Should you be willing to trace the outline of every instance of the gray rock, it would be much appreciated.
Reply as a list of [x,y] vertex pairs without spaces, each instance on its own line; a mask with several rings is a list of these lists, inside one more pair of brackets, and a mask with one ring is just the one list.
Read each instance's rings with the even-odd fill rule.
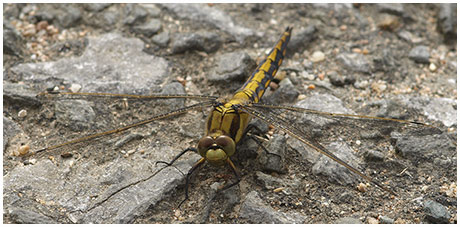
[[370,73],[370,64],[366,58],[361,54],[353,53],[342,53],[338,55],[337,56],[337,60],[340,62],[349,69],[356,72]]
[[81,92],[101,92],[124,93],[147,94],[159,90],[159,86],[169,73],[169,64],[165,59],[147,54],[143,51],[144,45],[141,40],[134,38],[124,38],[118,34],[111,33],[96,37],[89,38],[89,43],[82,56],[69,58],[64,58],[54,62],[21,64],[11,68],[12,72],[21,77],[23,81],[36,84],[44,91],[43,84],[57,80],[63,81],[67,84],[77,83],[83,86]]
[[453,143],[452,139],[448,135],[444,134],[440,134],[426,133],[429,135],[419,135],[415,133],[408,132],[408,133],[400,135],[392,132],[392,138],[395,139],[395,148],[396,152],[400,154],[404,157],[412,160],[418,162],[422,161],[433,162],[436,157],[451,157],[451,152],[455,151],[456,147]]
[[83,4],[83,6],[86,10],[94,12],[99,12],[112,5],[111,3],[87,3]]
[[409,32],[409,31],[402,29],[397,33],[397,34],[399,38],[400,38],[408,42],[413,42],[412,36],[413,37],[412,33]]
[[7,5],[4,5],[3,11],[3,15],[4,21],[14,18],[18,18],[20,13],[21,5],[19,4],[11,4]]
[[133,25],[142,21],[144,21],[148,14],[147,10],[145,9],[141,6],[137,4],[126,4],[125,9],[124,7],[125,16],[123,20],[123,24],[128,25]]
[[456,30],[456,26],[457,22],[456,20],[457,4],[452,3],[450,4],[440,4],[440,10],[438,16],[438,26],[443,34],[448,38],[455,38],[457,33]]
[[231,17],[224,12],[214,7],[210,7],[206,4],[172,4],[168,3],[166,4],[161,4],[161,6],[174,13],[180,18],[185,19],[192,20],[200,23],[204,23],[212,25],[215,27],[232,35],[234,39],[238,40],[241,44],[248,36],[252,36],[256,33],[248,28],[246,28],[236,24]]
[[11,138],[12,138],[18,134],[23,132],[22,128],[15,122],[12,120],[4,116],[3,117],[3,150],[5,151],[8,144]]
[[267,224],[274,223],[279,224],[283,223],[287,224],[298,223],[304,223],[307,218],[301,214],[297,213],[284,213],[277,211],[270,207],[264,204],[264,203],[256,191],[252,191],[247,194],[239,212],[241,218],[247,219],[249,223]]
[[287,48],[287,52],[286,52],[288,56],[292,56],[295,53],[301,53],[307,48],[311,41],[313,41],[316,37],[317,28],[313,25],[309,25],[308,27],[302,30],[298,31],[294,29],[293,28],[292,35]]
[[219,83],[228,83],[236,81],[244,81],[255,67],[255,62],[247,53],[242,51],[227,53],[217,56],[217,64],[213,71],[215,71],[208,77],[209,81]]
[[[189,159],[178,163],[173,167],[154,166],[151,160],[144,157],[138,153],[134,153],[128,158],[118,158],[114,160],[100,163],[91,160],[87,160],[71,166],[70,162],[78,162],[78,160],[71,159],[58,165],[47,159],[39,160],[35,165],[17,166],[5,175],[3,183],[4,187],[3,196],[5,203],[11,204],[16,198],[19,189],[23,196],[37,199],[36,204],[27,205],[29,207],[42,207],[47,204],[61,209],[41,211],[39,213],[48,217],[65,216],[74,223],[131,223],[136,216],[144,213],[147,209],[166,197],[174,188],[183,183],[184,175],[177,171],[187,172],[198,158],[196,155]],[[154,160],[169,160],[176,155],[171,147],[161,147],[158,152],[154,152],[148,157]]]
[[23,54],[23,49],[25,49],[25,43],[21,36],[13,27],[8,25],[6,27],[4,24],[3,29],[3,46],[4,54],[12,55],[17,56],[22,56]]
[[424,202],[424,205],[425,217],[429,222],[437,224],[442,224],[449,223],[450,216],[451,216],[446,207],[434,201],[430,200]]
[[279,84],[279,88],[271,95],[265,99],[263,100],[268,100],[270,103],[282,105],[282,104],[286,104],[292,102],[296,100],[300,93],[296,87],[294,86],[289,78],[284,78]]
[[[186,94],[184,86],[180,83],[178,82],[174,82],[166,85],[162,88],[161,94],[167,95],[180,94]],[[164,101],[168,109],[167,111],[170,111],[175,110],[179,108],[184,107],[185,101],[184,99],[169,99]]]
[[403,4],[399,3],[379,3],[381,4],[377,4],[377,6],[380,12],[391,14],[398,16],[402,16],[405,13]]
[[365,159],[368,161],[380,162],[384,160],[384,154],[382,152],[374,150],[370,150],[366,152]]
[[384,224],[394,224],[394,219],[390,218],[386,216],[380,216],[379,219],[379,223]]
[[334,221],[334,224],[363,224],[359,219],[351,217],[343,217],[345,218],[340,218]]
[[409,108],[414,108],[421,111],[422,114],[428,117],[428,119],[441,122],[447,127],[451,127],[457,124],[457,119],[456,100],[451,99],[447,98],[441,98],[419,97],[403,96],[399,96],[398,100],[402,101]]
[[118,12],[110,11],[104,11],[101,15],[100,13],[101,17],[102,27],[107,26],[111,27],[109,26],[115,25],[119,16]]
[[269,153],[268,155],[265,151],[264,156],[263,155],[260,159],[261,164],[262,163],[264,171],[282,173],[286,171],[286,166],[285,168],[284,163],[286,148],[286,142],[287,140],[285,136],[278,134],[274,134],[272,140],[271,138],[270,143],[267,148],[267,149]]
[[114,145],[114,148],[119,148],[123,146],[124,144],[128,143],[133,140],[138,140],[144,138],[144,135],[136,133],[131,133],[123,137],[122,138],[117,140]]
[[[337,113],[356,114],[355,112],[343,106],[343,101],[334,96],[329,94],[312,94],[306,98],[296,103],[295,106],[297,107],[324,112]],[[333,123],[333,120],[311,114],[303,116],[302,115],[301,122],[314,122],[315,126],[319,126],[319,129],[327,125],[328,124]]]
[[256,179],[259,183],[263,185],[265,189],[270,190],[272,190],[278,187],[280,187],[285,185],[285,183],[284,181],[280,179],[264,173],[259,171],[257,171],[256,174]]
[[333,71],[331,73],[330,71],[327,75],[332,85],[341,87],[342,86],[346,85],[353,84],[357,81],[356,80],[353,76],[347,76],[339,75],[337,72]]
[[374,101],[376,102],[371,102],[367,105],[372,106],[378,106],[378,110],[376,114],[377,117],[389,118],[398,119],[406,119],[408,116],[406,112],[405,113],[405,108],[407,108],[407,106],[399,102],[399,100],[393,100],[383,99],[385,100]]
[[70,5],[69,6],[63,7],[63,9],[64,13],[61,13],[57,14],[57,20],[59,24],[65,28],[75,27],[82,17],[82,13],[81,13],[80,9]]
[[147,12],[150,17],[158,18],[160,16],[161,12],[161,10],[154,4],[141,4],[141,5]]
[[430,54],[429,49],[427,46],[419,45],[410,50],[409,55],[408,55],[410,59],[418,63],[429,63]]
[[395,70],[395,60],[392,53],[390,49],[383,49],[381,57],[376,57],[373,59],[374,71],[392,72],[393,71]]
[[39,106],[40,102],[38,98],[37,97],[37,93],[31,88],[28,85],[22,84],[11,83],[7,81],[3,81],[3,97],[7,100],[13,103],[20,104],[22,104],[32,106]]
[[168,31],[164,31],[158,34],[153,36],[152,39],[153,42],[161,47],[166,47],[168,44],[170,40],[170,33]]
[[32,211],[20,208],[14,208],[10,210],[10,213],[13,223],[22,224],[56,224],[57,222],[46,216]]
[[55,104],[55,111],[56,117],[58,122],[64,125],[69,127],[74,131],[82,131],[91,127],[94,123],[96,115],[94,111],[91,107],[91,103],[87,101],[83,100],[58,100]]
[[182,53],[189,50],[195,50],[204,51],[208,53],[214,52],[218,50],[222,44],[223,40],[217,34],[209,32],[203,32],[201,33],[194,33],[176,34],[171,45],[172,53],[177,54]]
[[331,9],[337,12],[343,11],[346,10],[352,9],[353,7],[351,3],[312,3],[313,7],[318,8],[318,7],[321,8]]
[[136,33],[145,35],[146,37],[150,37],[157,33],[160,30],[162,26],[161,21],[157,19],[150,19],[145,23],[141,25],[138,25],[133,27],[133,31]]
[[[322,156],[314,165],[312,168],[313,173],[317,175],[323,175],[328,177],[329,181],[337,183],[343,185],[352,185],[358,178],[358,176],[350,171],[349,171],[343,166],[326,156]],[[358,169],[359,159],[355,155],[353,151],[347,144],[340,142],[334,142],[324,147],[334,154],[339,158],[344,161],[348,164],[357,169]]]

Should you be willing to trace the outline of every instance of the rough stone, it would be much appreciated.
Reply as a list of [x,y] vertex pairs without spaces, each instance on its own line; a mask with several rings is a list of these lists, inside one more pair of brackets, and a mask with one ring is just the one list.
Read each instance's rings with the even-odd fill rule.
[[356,72],[370,73],[370,64],[366,58],[361,54],[353,53],[342,53],[337,56],[337,59],[349,69]]
[[424,209],[426,217],[427,220],[432,223],[440,224],[444,224],[449,223],[450,216],[451,216],[446,207],[434,201],[430,200],[424,202]]
[[56,222],[50,218],[46,216],[32,211],[19,208],[15,208],[15,209],[10,210],[10,214],[14,222],[14,223],[21,224],[56,224]]
[[304,223],[307,218],[301,214],[297,213],[285,213],[277,211],[265,205],[265,204],[259,196],[256,191],[252,191],[247,194],[245,200],[242,205],[240,211],[240,217],[247,219],[250,223],[265,224],[269,224],[273,223],[278,224],[283,224]]
[[418,63],[429,63],[430,54],[429,49],[427,46],[419,45],[410,50],[408,57]]
[[153,42],[161,47],[166,47],[168,44],[170,40],[170,33],[167,31],[165,31],[153,36],[152,39]]
[[452,39],[456,38],[457,30],[456,32],[457,23],[457,19],[456,21],[457,15],[456,16],[457,8],[457,4],[452,3],[450,4],[440,4],[440,10],[438,16],[438,26],[447,39]]
[[133,25],[142,21],[144,21],[148,14],[147,10],[143,7],[139,5],[135,4],[126,4],[125,11],[125,16],[123,20],[123,24],[128,25]]
[[209,81],[214,82],[221,83],[225,83],[227,84],[233,81],[244,81],[250,73],[255,67],[255,63],[247,53],[239,51],[240,52],[236,52],[226,53],[217,57],[217,64],[215,68],[209,78]]
[[91,107],[90,102],[83,100],[58,100],[55,105],[55,109],[56,117],[58,122],[69,127],[75,131],[82,131],[91,127],[94,123],[96,115],[94,111]]
[[345,218],[340,218],[335,221],[334,220],[334,224],[363,224],[359,219],[351,217],[343,217]]
[[150,19],[145,23],[141,25],[134,26],[133,29],[134,32],[140,34],[147,36],[145,37],[150,37],[157,33],[161,28],[161,26],[162,28],[161,21],[157,19]]
[[19,33],[11,26],[7,26],[9,25],[3,27],[3,49],[5,54],[7,54],[17,56],[21,56],[24,54],[23,51],[25,45],[24,41]]
[[94,12],[99,12],[107,8],[113,4],[109,3],[86,3],[82,5],[86,10]]
[[289,78],[284,78],[279,84],[279,88],[269,96],[268,95],[266,99],[263,100],[269,100],[270,103],[281,105],[293,102],[296,100],[300,93],[296,87],[295,89],[295,87]]
[[[314,165],[312,168],[314,174],[319,175],[323,175],[328,177],[329,181],[344,185],[352,185],[358,179],[356,174],[349,171],[345,167],[334,161],[328,157],[322,156]],[[355,156],[353,150],[344,143],[338,142],[334,142],[326,146],[326,148],[333,153],[338,157],[353,167],[358,169],[359,158]]]
[[241,43],[249,36],[253,36],[255,33],[251,29],[243,27],[235,23],[231,17],[224,12],[218,9],[209,6],[205,4],[174,4],[169,3],[165,4],[160,4],[165,8],[175,13],[179,17],[183,19],[188,19],[199,22],[204,23],[210,24],[214,26],[223,31],[227,32],[233,36],[237,40]]
[[317,30],[315,26],[311,25],[306,28],[302,30],[298,31],[294,31],[287,48],[286,54],[287,56],[291,56],[295,53],[301,53],[307,48],[308,44],[316,38],[316,34]]
[[123,38],[120,34],[110,33],[97,37],[89,38],[89,43],[82,56],[69,58],[63,58],[54,62],[20,64],[12,68],[11,71],[19,76],[25,81],[39,84],[41,90],[45,90],[44,84],[51,82],[59,83],[65,80],[67,84],[77,83],[83,86],[81,92],[101,92],[126,93],[147,94],[159,89],[159,86],[169,73],[169,63],[163,58],[150,55],[143,52],[144,45],[141,40],[134,38]]
[[59,24],[65,28],[75,27],[82,17],[82,13],[81,13],[80,9],[73,6],[68,6],[63,8],[64,12],[57,15],[57,19]]
[[208,53],[214,52],[218,50],[222,44],[223,40],[217,34],[209,32],[203,32],[201,33],[194,33],[176,34],[173,39],[173,41],[171,45],[172,53],[177,54],[182,53],[186,51],[195,50],[204,51]]

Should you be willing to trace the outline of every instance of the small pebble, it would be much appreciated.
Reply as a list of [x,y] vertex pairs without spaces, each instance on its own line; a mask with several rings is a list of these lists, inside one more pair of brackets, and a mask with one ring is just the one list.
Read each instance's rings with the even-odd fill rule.
[[23,32],[22,31],[23,36],[27,37],[29,36],[33,36],[35,35],[37,31],[36,30],[35,25],[31,24],[27,26],[26,26]]
[[22,111],[21,109],[18,113],[18,117],[20,118],[23,118],[27,116],[27,110],[22,109]]
[[437,67],[434,63],[430,63],[429,68],[430,71],[432,72],[436,71]]
[[352,52],[357,53],[362,53],[362,50],[359,48],[354,48],[353,47]]
[[18,156],[22,156],[28,153],[30,149],[30,146],[28,145],[24,145],[20,146],[16,152],[15,151],[13,155]]
[[367,187],[364,183],[359,183],[359,185],[357,187],[358,191],[363,192],[367,191],[366,190],[366,186]]
[[82,87],[80,84],[71,84],[70,88],[69,89],[70,91],[74,93],[79,92]]
[[325,74],[324,73],[320,73],[319,72],[318,77],[320,80],[324,80],[325,76]]
[[386,216],[379,216],[379,220],[381,224],[394,224],[394,220]]
[[315,63],[318,62],[324,61],[325,59],[325,54],[323,52],[319,51],[315,51],[312,55],[310,60]]
[[285,189],[282,187],[280,187],[275,189],[272,191],[276,193],[283,191]]
[[41,21],[37,23],[36,28],[36,29],[40,31],[41,30],[46,30],[48,26],[48,22],[46,21]]

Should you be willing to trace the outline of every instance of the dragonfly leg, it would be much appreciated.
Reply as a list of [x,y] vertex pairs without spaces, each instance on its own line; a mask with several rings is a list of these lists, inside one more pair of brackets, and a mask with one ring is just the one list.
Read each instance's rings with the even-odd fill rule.
[[182,202],[178,205],[178,209],[187,199],[188,201],[189,194],[188,196],[189,181],[192,174],[195,170],[203,164],[204,164],[206,160],[205,158],[201,158],[200,160],[196,162],[192,168],[191,168],[187,174],[186,178],[185,191],[185,199],[181,201]]
[[279,154],[273,153],[268,151],[268,149],[266,149],[264,145],[261,143],[259,139],[256,139],[258,138],[252,135],[248,135],[248,139],[249,138],[256,142],[263,150],[266,154],[267,155],[274,155],[280,157],[278,158],[282,158]]
[[197,149],[193,147],[188,147],[190,148],[187,148],[179,154],[174,157],[169,163],[165,161],[156,161],[155,164],[156,166],[158,163],[162,163],[168,165],[166,166],[171,166],[175,161],[181,157],[181,156],[190,151],[192,151],[196,153],[197,153]]
[[281,159],[282,157],[278,154],[269,152],[257,137],[252,135],[253,134],[248,132],[250,131],[254,131],[259,134],[260,134],[263,132],[260,128],[253,124],[249,124],[244,134],[243,133],[243,138],[239,141],[243,141],[244,138],[246,138],[246,136],[250,139],[251,139],[257,143],[259,147],[261,147],[268,157],[268,155],[274,155]]
[[231,160],[228,157],[227,162],[230,166],[237,180],[234,182],[228,185],[227,185],[220,190],[223,191],[236,185],[241,181],[241,178],[237,170],[237,169]]

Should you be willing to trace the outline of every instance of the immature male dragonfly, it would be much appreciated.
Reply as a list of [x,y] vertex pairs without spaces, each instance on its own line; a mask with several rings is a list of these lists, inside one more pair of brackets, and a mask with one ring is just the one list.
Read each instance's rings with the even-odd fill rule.
[[238,144],[247,131],[251,118],[257,118],[271,125],[333,160],[368,181],[376,185],[382,189],[394,195],[394,192],[339,158],[317,142],[308,129],[301,128],[290,124],[274,110],[283,110],[287,111],[345,118],[357,118],[405,124],[421,124],[416,122],[394,119],[356,115],[327,113],[301,108],[289,106],[278,106],[258,103],[277,72],[285,56],[288,43],[291,36],[292,27],[287,27],[279,40],[270,52],[265,60],[261,62],[246,83],[227,101],[219,101],[217,97],[202,95],[150,95],[152,96],[103,93],[78,93],[48,92],[41,95],[59,95],[75,97],[82,96],[88,96],[115,97],[135,99],[172,99],[185,98],[206,100],[165,113],[119,128],[90,135],[38,150],[33,153],[39,153],[113,134],[159,120],[182,114],[194,109],[200,109],[204,107],[213,107],[208,117],[204,136],[199,141],[196,148],[192,147],[185,149],[170,162],[162,162],[170,165],[187,152],[192,151],[199,153],[201,157],[189,171],[186,177],[186,184],[185,199],[188,199],[188,185],[191,174],[199,167],[206,163],[217,166],[227,165],[231,167],[236,178],[235,182],[228,185],[223,189],[239,184],[240,178],[237,169],[231,160],[237,149]]

